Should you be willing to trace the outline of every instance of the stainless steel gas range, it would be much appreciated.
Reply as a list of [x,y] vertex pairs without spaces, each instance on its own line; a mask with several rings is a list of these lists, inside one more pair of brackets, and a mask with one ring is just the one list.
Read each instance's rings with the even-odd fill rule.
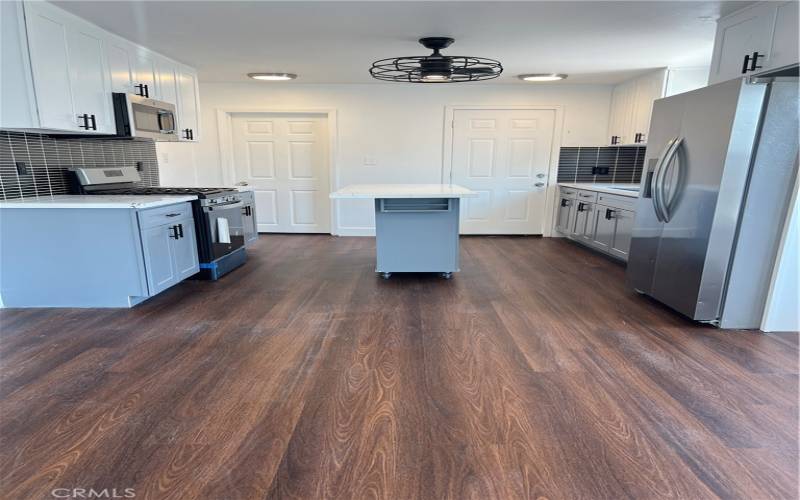
[[79,190],[84,194],[125,195],[194,195],[199,198],[192,202],[192,207],[196,231],[200,269],[197,278],[215,280],[245,263],[246,259],[242,211],[243,205],[239,191],[229,188],[158,187],[141,187],[137,185],[141,180],[137,170],[133,167],[119,167],[115,168],[79,168],[73,169]]

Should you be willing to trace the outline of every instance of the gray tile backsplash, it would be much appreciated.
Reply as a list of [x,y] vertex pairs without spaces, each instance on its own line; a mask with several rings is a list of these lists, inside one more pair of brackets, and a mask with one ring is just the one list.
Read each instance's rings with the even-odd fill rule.
[[[0,199],[24,198],[54,194],[70,194],[70,186],[68,171],[70,167],[79,167],[136,166],[137,162],[142,162],[142,169],[140,173],[142,186],[159,186],[157,157],[154,142],[149,140],[144,141],[124,139],[84,138],[68,138],[31,133],[15,132],[0,130]],[[29,174],[19,175],[16,166],[16,162],[24,162]]]
[[639,183],[641,176],[646,146],[609,146],[607,147],[561,147],[559,155],[558,182],[564,182],[632,183]]

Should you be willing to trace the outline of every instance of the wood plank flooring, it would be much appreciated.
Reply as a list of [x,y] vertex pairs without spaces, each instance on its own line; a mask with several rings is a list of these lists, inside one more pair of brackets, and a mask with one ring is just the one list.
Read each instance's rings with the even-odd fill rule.
[[188,281],[132,310],[0,310],[0,497],[10,499],[52,498],[53,488],[135,490],[136,498],[177,499],[341,498],[426,499],[549,499],[704,498],[794,499],[798,497],[798,335],[730,332],[694,324],[624,287],[624,267],[565,241],[539,238],[462,237],[462,271],[449,281],[427,275],[396,275],[386,282],[374,274],[374,239],[302,235],[273,235],[260,238],[244,267],[216,283]]

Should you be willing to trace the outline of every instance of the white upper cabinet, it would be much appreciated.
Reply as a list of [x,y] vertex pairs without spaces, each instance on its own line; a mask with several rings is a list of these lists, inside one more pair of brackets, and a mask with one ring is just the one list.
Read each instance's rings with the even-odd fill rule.
[[194,71],[187,68],[181,68],[178,73],[179,94],[180,98],[178,105],[178,115],[179,137],[184,141],[199,141],[200,136],[199,123],[199,101],[197,75]]
[[[178,121],[191,131],[187,136],[198,140],[197,111],[198,105],[196,73],[177,62],[114,35],[47,2],[35,1],[18,2],[8,1],[2,5],[2,77],[3,89],[0,128],[73,134],[77,133],[111,135],[116,133],[112,92],[132,93],[170,102],[178,107]],[[187,113],[185,119],[180,116],[181,108]]]
[[653,102],[657,99],[703,87],[706,82],[707,68],[688,67],[682,68],[659,69],[621,83],[615,86],[613,90],[609,122],[609,144],[616,145],[641,145],[646,144],[652,112]]
[[626,144],[645,144],[649,125],[653,101],[664,96],[667,70],[661,69],[624,82],[616,86],[613,91],[609,124],[609,144],[615,145]]
[[133,61],[133,46],[125,41],[120,39],[111,39],[106,45],[106,50],[107,62],[110,74],[112,91],[119,93],[133,93],[135,71]]
[[798,63],[798,4],[795,0],[786,2],[764,2],[753,5],[722,18],[718,22],[711,68],[708,83],[712,84],[748,75],[755,75]]

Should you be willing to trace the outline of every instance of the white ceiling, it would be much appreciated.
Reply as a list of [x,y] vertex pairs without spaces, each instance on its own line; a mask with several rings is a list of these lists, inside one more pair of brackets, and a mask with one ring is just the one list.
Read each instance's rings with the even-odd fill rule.
[[444,54],[488,57],[500,60],[506,70],[496,82],[523,84],[514,77],[521,73],[544,72],[569,73],[569,83],[615,83],[648,69],[667,66],[702,66],[710,63],[716,18],[751,2],[647,2],[506,2],[484,1],[458,2],[439,1],[319,2],[121,1],[56,1],[59,6],[122,36],[198,68],[201,81],[225,82],[248,81],[247,72],[277,71],[299,73],[298,83],[377,83],[367,72],[374,59],[430,53],[415,41],[422,36],[451,36],[457,40]]

